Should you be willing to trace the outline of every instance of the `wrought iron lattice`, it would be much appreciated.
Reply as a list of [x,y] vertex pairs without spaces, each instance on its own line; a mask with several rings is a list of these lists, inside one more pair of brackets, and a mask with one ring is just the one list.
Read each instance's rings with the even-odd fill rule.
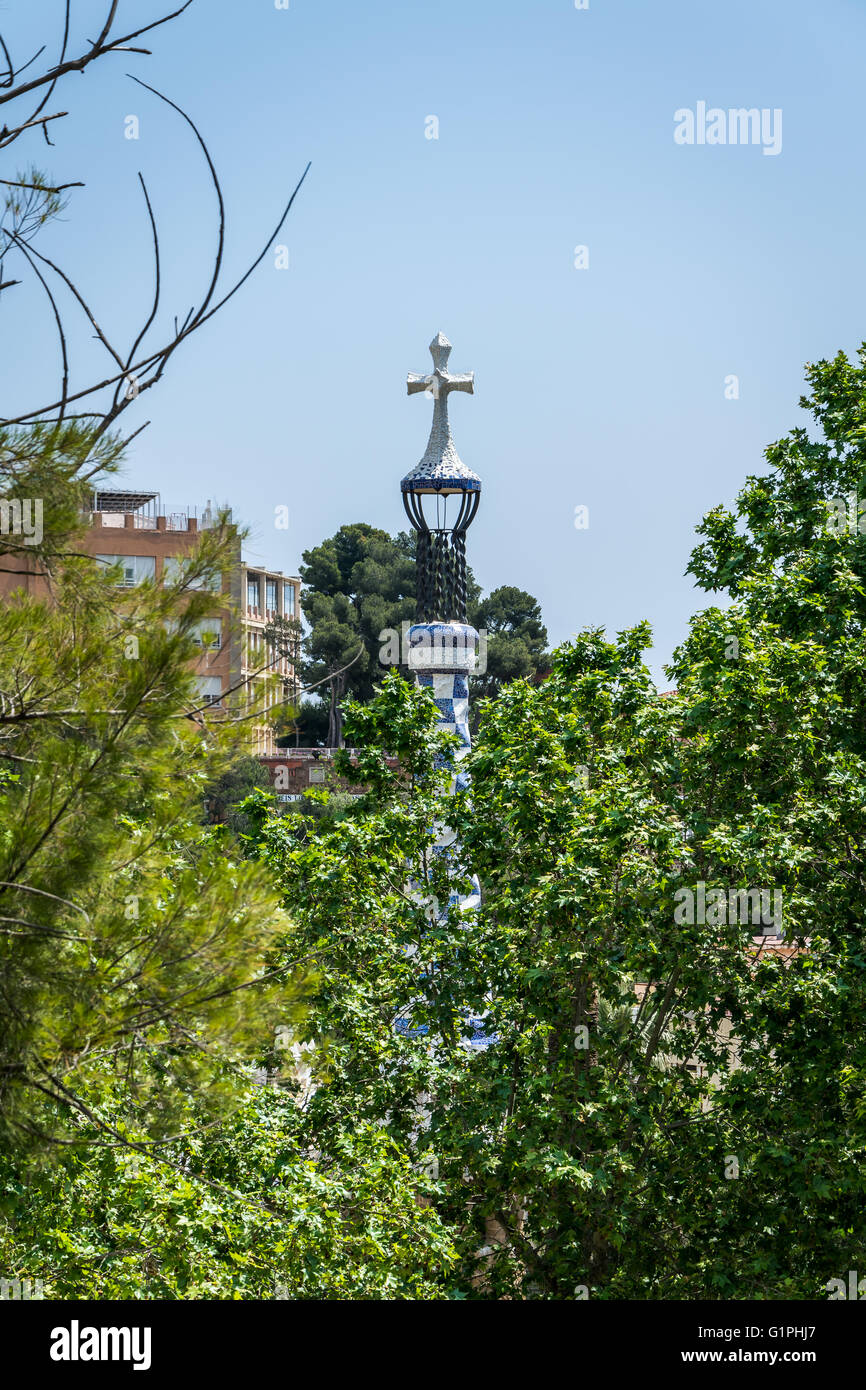
[[417,496],[404,491],[403,498],[406,512],[417,533],[416,568],[416,621],[424,622],[439,621],[467,622],[466,606],[467,602],[465,544],[466,531],[478,508],[480,493],[464,493],[458,517],[453,526],[432,528],[427,525]]

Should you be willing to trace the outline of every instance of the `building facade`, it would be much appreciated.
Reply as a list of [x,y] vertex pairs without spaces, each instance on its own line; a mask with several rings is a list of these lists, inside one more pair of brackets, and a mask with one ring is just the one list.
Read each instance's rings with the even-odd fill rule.
[[[333,766],[333,757],[338,750],[329,748],[290,747],[277,750],[275,754],[264,756],[260,759],[270,776],[271,786],[277,801],[282,804],[303,801],[306,791],[317,788],[324,788],[333,793],[340,793],[358,797],[364,794],[364,789],[359,785],[337,775]],[[400,765],[398,758],[386,755],[385,760],[389,768],[396,771]],[[344,750],[354,760],[355,749]]]
[[[208,504],[200,518],[189,509],[164,512],[157,492],[104,490],[93,493],[89,526],[79,545],[103,564],[121,566],[120,587],[131,587],[148,579],[158,584],[176,579],[183,564],[196,547],[201,532],[213,524],[215,517]],[[218,709],[225,709],[225,694],[240,676],[240,639],[232,634],[229,609],[240,600],[240,588],[237,571],[240,565],[240,549],[238,544],[237,563],[223,582],[226,614],[199,623],[198,643],[202,651],[196,662],[197,695]]]
[[[266,648],[265,628],[275,617],[300,617],[300,578],[243,562],[239,539],[236,554],[222,585],[223,613],[200,623],[197,638],[200,652],[195,665],[198,696],[216,709],[227,710],[230,706],[249,720],[249,749],[258,756],[278,752],[267,720],[295,689],[294,663]],[[158,492],[106,488],[93,492],[87,527],[78,543],[81,550],[107,566],[119,566],[118,586],[128,589],[149,579],[157,584],[174,580],[198,543],[201,533],[216,523],[217,514],[209,501],[199,517],[195,509],[164,510]],[[39,597],[48,595],[49,589],[34,560],[30,572],[0,575],[0,599],[18,589]]]
[[280,705],[297,697],[297,684],[294,664],[290,657],[274,650],[267,642],[266,627],[276,620],[300,620],[300,579],[242,561],[240,573],[242,634],[241,674],[244,684],[243,704],[250,721],[250,749],[258,757],[270,757],[279,753],[270,723]]

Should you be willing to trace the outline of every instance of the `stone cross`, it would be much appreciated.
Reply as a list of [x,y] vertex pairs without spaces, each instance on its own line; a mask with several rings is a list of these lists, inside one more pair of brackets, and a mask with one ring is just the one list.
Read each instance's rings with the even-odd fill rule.
[[455,464],[459,470],[464,467],[458,457],[453,442],[448,415],[448,395],[454,390],[474,393],[474,373],[454,374],[448,372],[447,363],[453,346],[440,331],[429,346],[434,366],[432,374],[409,374],[407,380],[407,393],[429,392],[434,398],[434,410],[430,436],[425,455],[412,474],[434,478],[444,471],[451,472]]

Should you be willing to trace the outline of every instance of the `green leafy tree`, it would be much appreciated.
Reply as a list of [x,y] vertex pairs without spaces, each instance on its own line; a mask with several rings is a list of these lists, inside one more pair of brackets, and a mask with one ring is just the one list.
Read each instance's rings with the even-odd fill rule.
[[[220,1095],[219,1056],[256,1045],[258,1007],[249,989],[263,968],[266,949],[281,925],[281,915],[259,869],[226,850],[202,825],[205,790],[237,754],[238,727],[216,720],[195,696],[196,625],[220,611],[213,583],[231,562],[236,540],[225,524],[205,533],[194,557],[177,583],[118,591],[114,574],[74,548],[74,531],[50,562],[50,590],[42,596],[19,589],[0,608],[0,763],[13,773],[2,789],[2,840],[0,846],[0,992],[3,1002],[0,1066],[4,1142],[20,1145],[27,1137],[64,1138],[77,1117],[98,1117],[104,1095],[123,1085],[145,1131],[170,1132],[173,1088],[158,1089],[152,1074],[139,1066],[155,1049],[170,1058],[179,1098],[192,1086]],[[64,1124],[56,1134],[42,1115],[46,1102],[68,1103]]]
[[[64,269],[37,250],[38,232],[66,206],[65,190],[31,163],[1,181],[0,284],[4,314],[14,311],[20,277],[31,276],[45,294],[62,372],[41,403],[5,401],[0,426],[0,491],[13,524],[4,524],[0,552],[0,767],[3,771],[0,871],[0,1126],[6,1146],[69,1140],[86,1119],[106,1142],[121,1142],[104,1110],[108,1099],[124,1094],[127,1126],[156,1137],[168,1135],[190,1089],[212,1097],[217,1114],[230,1088],[221,1070],[229,1051],[242,1055],[260,1042],[261,1009],[267,1010],[264,955],[282,918],[262,873],[202,823],[203,792],[238,753],[232,731],[212,725],[194,690],[195,623],[220,611],[218,598],[202,585],[220,584],[233,559],[236,537],[224,520],[202,537],[191,567],[177,584],[124,591],[78,545],[91,487],[116,475],[125,452],[118,421],[137,399],[160,381],[174,352],[234,294],[268,248],[233,287],[223,284],[224,202],[213,163],[193,122],[169,102],[204,153],[221,212],[214,266],[201,299],[169,327],[160,305],[159,234],[147,188],[141,188],[155,248],[157,295],[127,344],[113,339]],[[118,28],[118,5],[110,5],[103,23],[85,40],[70,6],[53,49],[51,33],[30,61],[17,61],[3,35],[0,149],[61,132],[64,111],[40,115],[72,78],[116,51],[150,53],[135,40],[176,18],[188,4],[123,34]],[[83,379],[64,305],[82,318],[109,364]],[[166,1062],[158,1076],[151,1059],[158,1055]]]
[[403,621],[411,621],[414,613],[415,572],[413,543],[405,533],[393,539],[385,532],[363,523],[342,526],[335,536],[304,553],[300,574],[305,586],[302,592],[302,608],[310,630],[304,644],[307,656],[303,677],[308,684],[327,682],[329,711],[327,746],[342,744],[342,701],[347,692],[366,700],[372,696],[374,684],[384,672],[378,656],[383,643],[380,635],[386,628],[400,633]]
[[[96,330],[111,363],[98,382],[75,380],[63,323],[55,317],[64,372],[43,406],[11,406],[0,424],[0,488],[10,508],[40,499],[40,537],[4,525],[0,567],[6,583],[0,621],[0,1240],[4,1270],[40,1278],[60,1297],[253,1297],[267,1294],[278,1275],[296,1297],[427,1297],[452,1256],[447,1232],[423,1200],[423,1181],[380,1128],[347,1126],[313,1152],[299,1140],[293,1123],[300,1112],[290,1066],[281,1098],[250,1093],[250,1068],[275,1033],[289,1040],[299,1020],[302,962],[275,961],[276,945],[287,926],[264,867],[245,856],[225,829],[205,825],[202,806],[209,789],[227,786],[240,744],[232,720],[217,722],[198,698],[192,672],[197,624],[220,611],[212,586],[232,564],[237,539],[224,520],[202,537],[191,564],[176,584],[123,591],[77,544],[90,486],[118,471],[125,447],[115,424],[141,393],[158,384],[174,351],[241,286],[221,286],[222,224],[215,265],[202,300],[160,337],[155,307],[125,347]],[[63,207],[63,188],[35,169],[10,179],[0,226],[0,294],[14,296],[20,272],[34,273],[56,313],[50,278],[66,286],[91,327],[97,319],[66,273],[34,249],[34,236]],[[2,41],[8,67],[0,148],[42,133],[30,102],[44,102],[65,78],[162,23],[117,35],[115,7],[81,53],[67,32],[59,60],[25,73]],[[208,156],[220,208],[222,195]]]
[[[866,836],[863,538],[856,501],[866,466],[866,349],[859,367],[842,358],[810,368],[810,408],[824,437],[816,443],[799,430],[769,450],[770,476],[747,481],[733,518],[718,510],[705,519],[691,569],[706,587],[728,587],[733,603],[698,614],[671,667],[678,692],[659,698],[641,657],[651,638],[644,624],[610,642],[591,631],[554,653],[547,681],[514,680],[485,705],[468,766],[473,786],[447,807],[466,862],[481,878],[483,905],[468,921],[448,899],[448,871],[431,844],[441,788],[432,764],[437,746],[427,694],[390,677],[370,705],[349,707],[347,735],[363,751],[352,773],[370,792],[343,821],[321,822],[300,844],[286,825],[263,824],[262,855],[275,873],[296,934],[292,952],[312,952],[324,985],[309,1022],[323,1079],[302,1121],[309,1144],[347,1115],[382,1118],[399,1149],[437,1172],[434,1207],[452,1231],[461,1262],[450,1277],[452,1293],[463,1297],[810,1299],[866,1260],[862,1014],[866,1003],[862,849]],[[496,1044],[473,1057],[462,1044],[466,1012],[485,1012]],[[402,753],[404,780],[390,773],[376,750],[388,746]],[[774,905],[769,920],[759,897],[763,888]]]
[[471,693],[474,698],[495,697],[507,682],[522,677],[531,677],[548,668],[549,660],[546,652],[547,631],[542,621],[540,604],[529,594],[512,586],[501,586],[479,601],[470,612],[470,620],[476,628],[487,633],[486,671],[471,681]]
[[[733,517],[718,509],[705,520],[690,568],[705,588],[729,588],[733,606],[700,613],[672,664],[677,696],[649,699],[638,666],[581,641],[557,655],[551,679],[535,692],[518,680],[484,714],[473,769],[472,807],[456,824],[485,888],[485,903],[529,997],[528,1012],[540,1024],[536,1065],[524,1055],[510,1080],[505,1123],[489,1189],[523,1194],[492,1212],[506,1240],[494,1260],[493,1287],[507,1288],[521,1254],[533,1288],[550,1297],[566,1297],[569,1279],[599,1297],[815,1298],[824,1296],[827,1281],[861,1265],[866,1251],[863,1174],[863,1036],[853,1021],[864,1007],[862,872],[866,794],[863,757],[863,546],[856,501],[864,471],[866,378],[863,353],[857,366],[840,357],[808,369],[811,392],[801,403],[815,418],[818,440],[799,429],[768,449],[769,476],[747,480]],[[553,1013],[557,996],[581,1010],[590,1035],[584,1104],[567,1105],[578,1123],[555,1129],[562,1094],[553,1062],[568,1053],[568,1017]],[[650,983],[635,1014],[626,1056],[610,1065],[601,1023],[617,977]],[[714,910],[672,926],[672,905],[700,884],[715,890]],[[760,887],[781,898],[781,920],[758,922],[743,912],[741,893]],[[579,809],[559,780],[576,754]],[[572,902],[571,956],[559,930]],[[597,999],[597,1047],[584,999]],[[605,864],[596,857],[605,842],[624,856]],[[540,1166],[547,1180],[533,1186],[531,1164]],[[661,1049],[678,1064],[655,1069]],[[566,849],[569,818],[577,836]],[[517,1019],[511,1036],[527,1038]]]
[[683,781],[701,874],[707,881],[764,883],[780,892],[785,940],[796,954],[763,951],[752,974],[732,978],[726,995],[741,1060],[720,1100],[731,1125],[731,1152],[746,1156],[750,1180],[731,1185],[729,1239],[734,1268],[749,1264],[754,1282],[768,1291],[788,1284],[803,1291],[861,1266],[864,1258],[864,1043],[856,1021],[866,1004],[864,965],[863,855],[866,803],[866,708],[863,685],[866,547],[858,516],[866,463],[866,348],[853,363],[842,353],[807,368],[808,392],[799,402],[814,420],[814,430],[796,429],[766,450],[770,473],[747,479],[732,514],[720,507],[705,517],[689,568],[705,590],[728,590],[732,605],[698,615],[672,666],[684,704]]
[[236,836],[248,830],[249,824],[241,804],[256,788],[267,792],[271,791],[271,780],[267,769],[257,757],[244,754],[231,763],[219,777],[205,789],[205,807],[210,824],[225,824]]
[[[429,1203],[425,1179],[381,1124],[347,1121],[313,1147],[304,1132],[291,1042],[303,1019],[301,976],[311,961],[288,958],[296,933],[277,902],[267,868],[241,852],[224,826],[207,827],[202,804],[216,794],[228,805],[255,781],[237,754],[246,724],[219,719],[196,696],[192,664],[199,624],[220,610],[212,581],[232,563],[237,538],[225,523],[204,533],[195,555],[174,584],[117,591],[114,575],[74,548],[75,533],[51,536],[50,594],[14,593],[0,609],[0,994],[3,1004],[0,1038],[0,1255],[5,1273],[44,1279],[49,1296],[104,1298],[431,1298],[440,1295],[455,1257],[450,1233]],[[273,798],[260,788],[239,810],[250,830],[273,808]],[[251,1087],[250,1072],[262,1062],[280,1089]]]
[[191,1099],[181,1141],[152,1153],[99,1146],[97,1133],[84,1131],[79,1148],[62,1151],[48,1167],[17,1162],[8,1152],[0,1155],[0,1259],[5,1276],[43,1280],[45,1298],[126,1299],[246,1299],[263,1300],[434,1299],[441,1296],[455,1255],[449,1234],[423,1194],[427,1185],[380,1128],[342,1125],[313,1157],[300,1144],[298,1104],[284,1085],[249,1085],[242,1106],[218,1129],[201,1127],[202,1113]]
[[[415,622],[415,533],[400,533],[395,537],[363,523],[341,527],[336,535],[304,554],[302,607],[310,629],[304,644],[307,660],[303,667],[305,681],[312,683],[327,682],[329,718],[325,739],[330,747],[342,743],[341,703],[347,695],[367,701],[387,668],[408,676],[401,647],[403,624]],[[536,599],[514,586],[501,586],[484,599],[471,569],[466,570],[469,620],[487,632],[487,672],[472,683],[476,696],[495,696],[506,682],[520,676],[533,675],[545,668],[547,635]],[[309,709],[302,726],[318,732],[319,724]]]

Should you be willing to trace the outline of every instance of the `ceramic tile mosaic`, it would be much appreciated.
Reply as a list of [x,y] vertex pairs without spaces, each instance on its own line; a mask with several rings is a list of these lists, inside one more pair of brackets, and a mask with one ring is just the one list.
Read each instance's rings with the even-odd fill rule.
[[[452,766],[454,773],[449,789],[450,793],[466,790],[469,784],[468,774],[459,772],[459,764],[469,753],[471,746],[469,726],[469,675],[474,666],[478,635],[472,626],[456,623],[415,624],[408,632],[409,662],[418,684],[431,690],[439,714],[438,729],[456,734],[461,744],[449,754],[436,755],[436,767]],[[483,1050],[497,1041],[483,1015],[467,1015],[464,1020],[465,1030],[463,1043],[469,1050]],[[480,885],[473,875],[471,892],[464,894],[452,893],[443,912],[457,910],[466,920],[467,929],[471,927],[471,916],[480,905]],[[454,863],[455,874],[460,873],[459,845],[454,831],[445,822],[436,825],[437,836],[433,849],[434,854],[447,856]],[[412,1026],[410,1010],[395,1022],[396,1029],[406,1036],[425,1036],[428,1030],[426,1025]],[[419,899],[423,898],[423,885],[415,885]]]

